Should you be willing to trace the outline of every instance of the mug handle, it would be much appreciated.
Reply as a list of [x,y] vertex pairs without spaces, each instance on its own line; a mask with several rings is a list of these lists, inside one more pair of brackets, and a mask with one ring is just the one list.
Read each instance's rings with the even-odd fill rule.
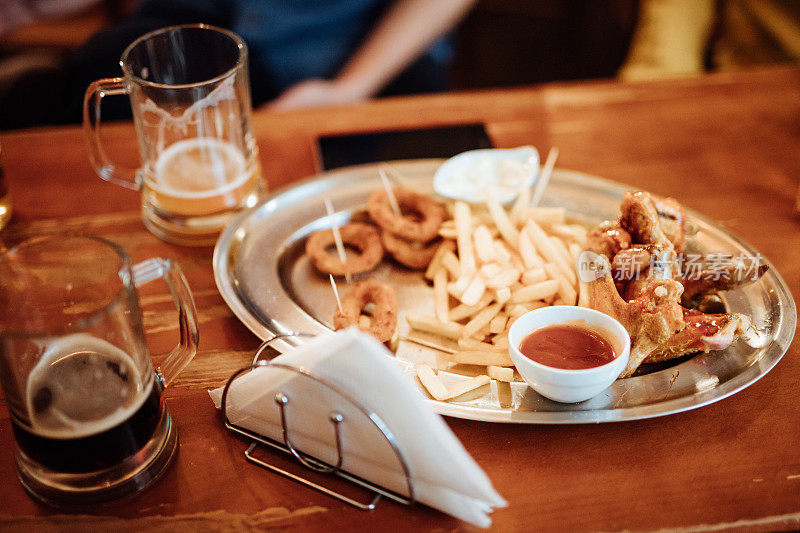
[[163,360],[155,369],[166,388],[188,364],[196,354],[199,338],[195,303],[188,284],[178,264],[168,259],[154,258],[135,264],[132,269],[134,283],[137,287],[158,279],[164,279],[173,297],[179,313],[179,323],[180,339],[179,343]]
[[133,190],[139,190],[140,186],[135,176],[135,171],[128,169],[123,170],[109,159],[105,152],[100,139],[101,106],[102,100],[105,96],[122,95],[129,94],[122,77],[96,80],[89,85],[85,94],[83,106],[83,127],[91,164],[96,172],[102,179]]

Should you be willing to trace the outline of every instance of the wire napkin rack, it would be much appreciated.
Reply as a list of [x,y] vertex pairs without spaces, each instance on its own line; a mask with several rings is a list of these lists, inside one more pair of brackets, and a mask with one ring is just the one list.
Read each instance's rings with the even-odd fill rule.
[[[229,430],[248,438],[252,441],[244,453],[246,460],[253,464],[362,510],[373,510],[382,497],[407,505],[415,503],[415,491],[408,463],[401,450],[393,433],[377,413],[372,412],[328,380],[317,375],[306,369],[262,359],[265,350],[276,340],[294,337],[311,337],[303,333],[288,333],[273,336],[263,342],[256,351],[253,362],[233,373],[226,383],[221,400],[221,411],[225,427]],[[342,438],[342,425],[348,423],[340,409],[332,405],[329,419],[333,427],[336,446],[337,460],[332,464],[303,452],[293,445],[291,436],[289,410],[293,399],[284,391],[275,392],[274,400],[279,411],[282,430],[282,442],[254,432],[231,422],[227,413],[228,394],[235,380],[254,369],[267,367],[288,371],[303,379],[311,380],[335,393],[340,399],[356,408],[380,432],[395,454],[404,474],[408,494],[402,495],[348,472],[342,468],[345,455],[345,444]],[[361,502],[342,493],[255,457],[255,452],[260,445],[289,455],[308,470],[341,478],[373,494],[368,502]],[[291,424],[299,423],[292,418]]]

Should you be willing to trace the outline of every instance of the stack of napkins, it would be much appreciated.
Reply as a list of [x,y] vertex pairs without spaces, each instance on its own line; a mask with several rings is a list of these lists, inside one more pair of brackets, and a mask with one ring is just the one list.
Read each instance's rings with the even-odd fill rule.
[[[353,328],[316,337],[304,345],[278,357],[272,361],[307,370],[338,388],[369,412],[376,413],[391,431],[409,467],[417,501],[478,526],[487,527],[492,523],[488,515],[494,508],[506,506],[506,502],[494,489],[489,479],[440,417],[426,402],[422,394],[400,369],[390,352],[375,339]],[[406,478],[395,453],[384,437],[361,411],[336,393],[313,380],[290,371],[273,368],[259,368],[235,380],[228,394],[227,413],[232,423],[278,441],[283,441],[280,412],[274,398],[279,391],[289,398],[286,410],[289,437],[293,446],[307,454],[332,464],[337,461],[334,427],[329,418],[334,410],[345,417],[340,426],[344,451],[342,469],[402,495],[408,494]],[[223,388],[209,391],[215,405],[220,408]]]

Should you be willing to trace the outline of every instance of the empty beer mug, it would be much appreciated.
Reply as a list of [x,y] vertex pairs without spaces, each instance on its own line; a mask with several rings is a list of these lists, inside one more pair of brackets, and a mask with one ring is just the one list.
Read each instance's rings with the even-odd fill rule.
[[[256,203],[263,191],[263,186],[257,148],[251,129],[252,108],[248,76],[246,44],[236,35],[226,30],[201,24],[166,27],[144,35],[127,47],[120,60],[124,77],[94,81],[88,88],[84,102],[84,125],[91,161],[100,178],[142,191],[142,214],[145,225],[158,237],[171,242],[188,245],[211,245],[233,214]],[[105,153],[99,135],[102,97],[120,94],[129,95],[141,156],[141,166],[137,171],[120,168]]]
[[[161,391],[194,357],[198,340],[195,306],[188,285],[177,264],[165,259],[151,259],[134,265],[120,247],[103,239],[86,236],[49,236],[28,240],[0,255],[0,380],[11,417],[20,482],[34,497],[53,505],[81,505],[113,500],[132,494],[161,476],[177,451],[177,430],[164,406]],[[178,308],[180,341],[154,372],[146,346],[140,310],[135,287],[159,278],[165,280]]]

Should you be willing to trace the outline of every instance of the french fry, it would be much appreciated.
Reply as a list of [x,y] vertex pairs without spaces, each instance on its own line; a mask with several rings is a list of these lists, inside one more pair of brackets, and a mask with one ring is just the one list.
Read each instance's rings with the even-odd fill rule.
[[484,225],[488,227],[493,233],[493,235],[497,235],[497,230],[495,226],[494,227],[494,222],[491,216],[487,211],[483,210],[477,210],[473,215],[473,221],[475,226],[480,225]]
[[535,220],[531,219],[526,222],[524,229],[538,253],[547,261],[552,262],[559,262],[562,258],[551,242],[543,229],[537,224]]
[[554,224],[550,226],[552,234],[566,241],[572,241],[580,245],[584,244],[587,234],[587,230],[581,226],[576,224]]
[[494,255],[495,255],[492,235],[488,228],[484,225],[479,225],[474,231],[474,245],[475,253],[482,263],[488,263],[494,260]]
[[490,197],[487,199],[486,204],[490,214],[500,234],[512,249],[516,250],[519,246],[519,232],[514,226],[505,210],[497,201]]
[[476,267],[471,233],[472,229],[471,213],[469,205],[464,202],[456,201],[454,208],[454,217],[457,236],[456,235],[458,253],[462,275],[466,273],[473,273]]
[[492,379],[503,382],[512,382],[514,377],[514,372],[513,368],[507,367],[501,367],[491,365],[487,367],[487,375]]
[[509,323],[513,323],[513,320],[531,310],[529,305],[519,304],[510,304],[506,306],[505,311],[509,316]]
[[495,301],[501,305],[506,303],[510,299],[511,295],[511,289],[508,287],[501,287],[496,290],[495,295]]
[[464,351],[492,351],[495,349],[493,345],[470,337],[460,338],[457,342],[459,348]]
[[462,335],[464,326],[453,322],[440,323],[435,317],[428,316],[412,312],[406,313],[406,320],[411,328],[436,335],[455,340],[459,339]]
[[526,220],[534,220],[537,224],[541,224],[549,226],[556,224],[565,224],[566,212],[564,208],[560,207],[536,207],[534,208],[529,208],[526,213]]
[[571,243],[569,246],[569,250],[571,255],[573,258],[573,263],[577,263],[578,260],[580,255],[583,250],[583,246],[575,243]]
[[575,287],[578,281],[575,266],[574,268],[573,263],[567,264],[563,262],[559,262],[557,265],[559,269],[565,276],[568,280],[571,286]]
[[513,397],[510,383],[495,380],[498,402],[499,406],[504,409],[509,409],[514,406]]
[[439,401],[443,401],[451,397],[449,391],[434,372],[433,368],[427,363],[414,364],[416,374],[422,384],[429,394],[435,399]]
[[473,316],[492,302],[493,296],[486,292],[475,305],[471,306],[462,303],[458,305],[450,310],[450,320],[456,322]]
[[519,249],[522,262],[526,269],[529,269],[542,266],[544,262],[537,252],[533,243],[527,232],[524,231],[520,233],[520,240]]
[[458,279],[461,273],[461,269],[459,261],[455,254],[451,251],[445,251],[441,259],[441,263],[448,271],[452,279]]
[[[451,240],[445,240],[439,245],[424,274],[425,279],[434,280],[434,275],[442,265],[443,256],[448,252],[452,254],[455,249],[455,242]],[[459,277],[455,275],[454,278]]]
[[448,292],[455,298],[460,300],[462,296],[471,282],[475,275],[473,274],[462,272],[461,276],[453,282],[448,284]]
[[549,277],[553,280],[557,280],[559,284],[557,293],[560,299],[567,305],[576,305],[577,293],[573,286],[569,283],[562,273],[554,263],[545,263],[545,269]]
[[[508,350],[509,344],[508,338],[507,334],[503,335],[496,335],[492,340],[493,346],[498,350]],[[509,327],[511,321],[509,321]]]
[[487,375],[479,375],[467,380],[458,382],[448,389],[448,399],[454,399],[465,394],[488,384],[492,381]]
[[[516,318],[528,312],[540,308],[548,306],[547,302],[541,301],[527,302],[523,304],[507,305],[506,309],[506,313],[512,318]],[[510,322],[509,325],[510,328]]]
[[550,241],[561,255],[565,263],[570,266],[572,271],[574,272],[575,268],[574,266],[575,262],[572,255],[569,251],[564,243],[560,238],[554,236],[550,236]]
[[463,327],[462,336],[466,337],[470,337],[489,324],[492,319],[496,316],[500,309],[500,304],[492,304],[481,310]]
[[478,303],[486,290],[486,284],[482,276],[478,273],[476,273],[460,297],[461,302],[467,305],[474,305]]
[[532,285],[528,285],[517,291],[512,293],[509,303],[520,303],[549,298],[557,293],[559,288],[559,281],[555,280],[548,280]]
[[511,261],[511,255],[501,241],[495,239],[494,243],[495,251],[495,257],[497,262],[502,265],[508,265]]
[[452,361],[458,364],[467,364],[483,366],[490,366],[509,367],[514,365],[507,353],[495,350],[489,350],[487,351],[466,351],[456,352],[452,357]]
[[446,240],[457,240],[457,233],[454,227],[452,228],[440,228],[438,231],[438,235],[442,238]]
[[503,267],[497,263],[492,262],[487,264],[483,265],[480,270],[481,274],[487,279],[489,279],[497,275],[502,271]]
[[472,334],[473,338],[479,339],[483,339],[490,335],[489,326],[489,324],[485,324],[487,325],[482,326],[478,331]]
[[498,289],[504,287],[509,287],[515,283],[520,277],[520,272],[514,268],[507,268],[491,278],[486,280],[485,286],[491,289]]
[[413,343],[450,354],[455,354],[458,350],[455,349],[440,343],[434,342],[428,339],[420,337],[411,332],[407,335],[403,335],[399,336],[399,340]]
[[531,285],[543,281],[547,280],[547,274],[544,268],[539,267],[535,267],[523,273],[520,279],[524,285]]
[[561,270],[567,277],[571,284],[577,283],[577,278],[572,267],[555,247],[541,227],[534,220],[529,220],[526,224],[525,229],[537,249],[547,261],[556,263]]
[[434,308],[436,317],[441,323],[445,323],[449,321],[449,296],[447,292],[447,271],[442,265],[433,276]]
[[501,312],[490,321],[489,328],[490,333],[495,334],[502,333],[505,329],[508,317],[505,313]]
[[524,265],[520,257],[516,253],[511,253],[510,258],[509,265],[514,268],[520,272],[526,270]]

